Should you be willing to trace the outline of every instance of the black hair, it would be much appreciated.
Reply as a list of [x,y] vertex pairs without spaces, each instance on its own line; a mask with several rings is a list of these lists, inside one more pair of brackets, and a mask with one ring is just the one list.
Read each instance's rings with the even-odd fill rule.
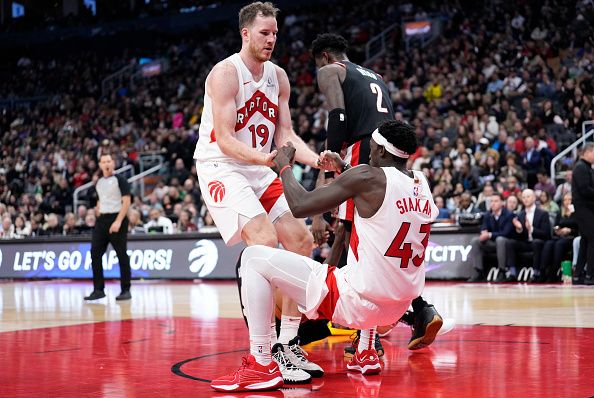
[[380,123],[378,128],[381,135],[383,136],[392,144],[397,148],[409,154],[414,154],[417,150],[419,145],[414,128],[406,122],[395,120],[387,120]]
[[496,196],[500,198],[500,200],[504,201],[504,198],[502,193],[498,192],[494,192],[489,196]]
[[338,55],[345,54],[348,48],[348,43],[346,39],[339,35],[331,33],[325,33],[318,35],[311,45],[311,52],[314,57],[318,57],[324,52],[329,52],[333,54]]

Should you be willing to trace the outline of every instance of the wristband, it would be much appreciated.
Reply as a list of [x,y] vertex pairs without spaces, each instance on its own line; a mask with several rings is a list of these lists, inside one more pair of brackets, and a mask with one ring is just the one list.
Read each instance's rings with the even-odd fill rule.
[[341,174],[345,172],[346,171],[351,168],[351,165],[349,163],[345,163],[340,172],[337,172],[337,174]]
[[286,170],[284,169],[291,168],[291,165],[289,164],[287,165],[286,165],[282,168],[281,169],[279,173],[279,177],[281,177],[282,173]]
[[345,109],[341,108],[335,108],[330,111],[328,115],[327,136],[327,149],[335,152],[340,153],[347,130],[347,122],[346,113]]

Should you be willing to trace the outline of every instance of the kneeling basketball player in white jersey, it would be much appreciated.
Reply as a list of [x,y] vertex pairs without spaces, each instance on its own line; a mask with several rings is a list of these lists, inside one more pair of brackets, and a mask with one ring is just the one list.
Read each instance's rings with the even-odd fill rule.
[[[242,240],[249,246],[258,245],[277,247],[279,242],[288,250],[309,257],[313,248],[313,238],[303,220],[297,220],[291,213],[284,196],[281,182],[269,167],[276,153],[271,151],[273,140],[279,148],[289,141],[295,143],[297,160],[316,168],[319,157],[293,132],[289,106],[290,86],[286,72],[271,62],[270,58],[276,42],[277,28],[276,15],[278,10],[270,3],[255,2],[242,8],[239,14],[239,27],[242,39],[241,51],[216,64],[206,79],[204,105],[195,155],[198,179],[205,203],[225,242],[232,245]],[[269,332],[275,341],[272,348],[275,361],[279,364],[285,383],[303,383],[323,374],[323,370],[317,365],[307,360],[298,343],[297,334],[301,317],[296,305],[289,300],[282,300],[281,332],[276,345],[276,324],[269,322]]]
[[[250,332],[250,354],[236,373],[214,380],[211,385],[215,390],[226,391],[273,389],[282,385],[282,377],[267,348],[270,344],[269,321],[273,307],[273,289],[277,288],[297,302],[302,313],[311,319],[323,317],[343,325],[362,330],[357,351],[347,364],[347,370],[369,374],[378,373],[382,370],[373,343],[374,325],[396,322],[423,289],[425,281],[424,254],[429,239],[430,225],[439,214],[427,182],[422,172],[406,170],[406,157],[416,151],[418,145],[414,129],[408,124],[397,121],[384,121],[372,135],[370,146],[371,157],[369,165],[360,165],[347,170],[330,184],[310,192],[305,191],[295,179],[290,169],[294,148],[290,147],[281,148],[275,160],[275,168],[281,177],[286,198],[294,216],[304,216],[318,214],[331,209],[352,197],[355,206],[354,223],[358,238],[357,248],[359,259],[357,264],[349,264],[339,269],[315,261],[307,257],[263,246],[255,246],[245,249],[241,260],[240,275],[242,282],[241,296]],[[334,152],[324,156],[324,164],[333,163],[336,170],[342,170],[345,165]]]

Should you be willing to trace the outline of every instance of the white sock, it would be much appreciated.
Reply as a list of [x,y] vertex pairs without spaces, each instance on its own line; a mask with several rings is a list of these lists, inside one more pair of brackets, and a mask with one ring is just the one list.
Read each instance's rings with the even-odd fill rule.
[[250,354],[253,355],[257,362],[262,365],[266,365],[270,364],[271,360],[270,341],[269,342],[270,336],[268,335],[259,336],[257,335],[250,335]]
[[280,334],[278,338],[278,341],[286,346],[292,338],[293,339],[297,336],[301,318],[300,316],[295,317],[282,315],[281,318],[281,325]]
[[365,350],[369,349],[374,348],[375,330],[377,329],[373,328],[371,329],[361,330],[359,342],[358,347],[358,349],[357,349],[359,353]]
[[274,320],[275,321],[271,321],[270,328],[271,349],[278,341],[276,327],[276,321]]

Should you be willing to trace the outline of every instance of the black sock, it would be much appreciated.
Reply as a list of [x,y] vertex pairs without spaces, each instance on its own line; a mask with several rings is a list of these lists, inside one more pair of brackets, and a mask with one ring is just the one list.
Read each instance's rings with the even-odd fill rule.
[[423,308],[429,305],[426,301],[425,302],[421,296],[420,296],[416,298],[412,301],[412,303],[413,311],[416,313],[420,312]]
[[320,340],[325,338],[331,335],[330,331],[327,326],[328,320],[318,320],[308,320],[300,324],[298,332],[299,339],[300,345],[304,345],[314,341]]

